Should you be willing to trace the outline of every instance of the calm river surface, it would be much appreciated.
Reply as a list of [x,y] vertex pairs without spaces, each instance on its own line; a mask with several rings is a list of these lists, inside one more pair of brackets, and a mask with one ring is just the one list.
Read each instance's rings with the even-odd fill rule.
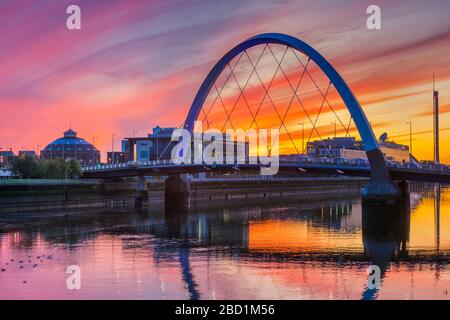
[[[124,209],[80,212],[53,216],[20,215],[0,217],[0,299],[342,299],[448,299],[450,288],[450,189],[428,186],[412,192],[410,213],[387,229],[385,221],[363,222],[366,210],[358,197],[321,200],[307,200],[238,205],[213,209],[191,209],[189,213],[169,213],[158,207],[139,213]],[[366,286],[368,277],[367,269],[370,264],[380,265],[382,281],[380,290],[368,290]],[[69,276],[66,272],[68,265],[78,265],[81,271],[81,289],[69,290],[65,282]]]

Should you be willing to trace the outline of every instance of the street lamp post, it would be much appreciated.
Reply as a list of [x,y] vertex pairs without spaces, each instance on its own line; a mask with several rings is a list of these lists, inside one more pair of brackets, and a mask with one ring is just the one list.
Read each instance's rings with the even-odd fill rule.
[[92,163],[95,164],[96,164],[95,161],[95,140],[99,138],[94,136],[93,135],[92,141],[93,139],[92,157]]
[[304,146],[304,122],[301,122],[298,124],[302,126],[302,153],[303,155],[305,151]]
[[65,166],[65,180],[67,180],[68,176],[68,170],[67,166],[68,166],[66,158],[65,160],[64,158],[65,164],[64,168]]
[[336,121],[333,121],[335,122],[330,123],[334,125],[334,138],[338,137],[337,136],[337,132]]
[[[138,130],[133,129],[132,134],[132,139],[133,137],[132,143],[130,140],[129,145],[129,147],[128,145],[130,151],[128,152],[132,154],[132,160],[134,160],[135,156],[134,147],[136,142],[135,137],[135,133],[139,132],[138,131]],[[133,149],[132,151],[131,153],[131,149]],[[129,158],[128,160],[130,160]]]
[[[132,159],[134,162],[135,156],[135,146],[136,142],[135,137],[135,133],[139,132],[138,131],[138,130],[133,129],[132,134],[132,138],[134,138],[130,141],[129,142],[129,147],[128,145],[129,150],[129,154],[131,154],[131,161]],[[129,158],[129,156],[127,157],[128,158]]]
[[412,122],[411,120],[405,123],[408,124],[409,124],[409,151],[412,156]]
[[115,164],[114,153],[114,137],[117,135],[114,133],[112,133],[112,164]]
[[156,154],[156,160],[159,160],[159,134],[158,132],[156,137],[157,139]]

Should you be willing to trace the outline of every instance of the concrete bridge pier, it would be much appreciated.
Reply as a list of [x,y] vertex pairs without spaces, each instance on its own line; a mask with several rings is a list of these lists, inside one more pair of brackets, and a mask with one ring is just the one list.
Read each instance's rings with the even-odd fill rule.
[[172,212],[175,210],[184,210],[190,206],[190,182],[186,175],[179,174],[177,175],[171,175],[166,178],[164,183],[165,195],[165,205],[166,211]]
[[136,190],[134,200],[134,207],[137,209],[142,209],[145,201],[148,201],[148,196],[147,185],[145,181],[145,177],[141,176],[137,176]]
[[370,201],[372,200],[377,202],[380,201],[386,201],[397,200],[401,198],[402,192],[397,185],[393,182],[389,171],[386,165],[384,157],[379,148],[366,152],[371,168],[371,175],[370,179],[368,183],[362,190],[362,196],[364,200]]

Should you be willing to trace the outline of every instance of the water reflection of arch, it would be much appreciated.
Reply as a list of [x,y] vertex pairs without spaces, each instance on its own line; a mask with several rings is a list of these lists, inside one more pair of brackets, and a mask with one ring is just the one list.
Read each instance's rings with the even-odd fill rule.
[[[214,245],[225,245],[244,248],[248,247],[249,229],[249,223],[256,221],[263,222],[267,221],[280,220],[292,221],[296,220],[307,221],[311,227],[323,227],[338,230],[343,228],[342,220],[350,216],[358,205],[357,197],[345,201],[333,198],[328,200],[319,201],[315,200],[309,200],[267,204],[257,206],[253,206],[207,209],[196,209],[189,214],[181,215],[177,212],[167,213],[161,224],[151,224],[155,227],[153,231],[156,236],[175,236],[195,240],[195,244]],[[361,218],[356,212],[356,221]]]
[[[72,221],[70,226],[64,226],[64,219],[52,219],[44,229],[50,234],[74,233],[74,238],[50,236],[49,241],[72,243],[94,239],[97,234],[119,235],[124,249],[134,249],[138,245],[153,251],[152,256],[156,264],[163,264],[169,261],[177,261],[190,298],[195,299],[200,297],[200,290],[196,282],[197,270],[192,264],[193,259],[200,256],[209,258],[218,254],[246,261],[273,261],[278,263],[289,262],[296,264],[305,261],[325,261],[336,264],[352,261],[367,263],[373,263],[371,244],[365,242],[366,252],[358,251],[343,252],[336,248],[307,254],[268,250],[260,251],[254,248],[249,248],[248,243],[250,235],[249,223],[277,221],[302,221],[310,227],[326,228],[329,232],[338,232],[347,226],[342,222],[354,215],[359,216],[357,211],[361,209],[349,200],[348,207],[334,198],[321,203],[316,201],[305,201],[301,203],[288,203],[278,204],[273,207],[266,206],[241,208],[240,212],[233,207],[225,210],[190,212],[180,212],[176,215],[157,214],[153,211],[139,215],[130,214],[116,215],[101,215],[96,217],[80,218],[78,222]],[[363,227],[364,242],[377,241],[377,237],[371,237],[368,229]],[[130,234],[147,235],[146,241],[135,241],[135,237],[123,237]],[[390,258],[403,259],[401,255],[395,256],[396,250]],[[322,217],[322,207],[327,214]],[[195,249],[201,247],[200,253]]]
[[272,219],[298,219],[307,221],[313,226],[322,226],[337,230],[342,228],[340,220],[350,214],[355,204],[351,201],[347,203],[334,199],[318,202],[314,200],[309,201],[286,203],[260,207],[256,206],[210,210],[199,210],[199,213],[187,212],[173,216],[162,213],[160,209],[139,215],[116,212],[118,213],[99,214],[93,213],[86,215],[75,213],[65,216],[46,218],[39,222],[28,225],[24,223],[24,228],[19,231],[23,239],[29,239],[21,243],[31,245],[39,234],[46,242],[57,244],[74,245],[95,239],[99,233],[110,235],[120,235],[130,233],[149,234],[162,239],[194,239],[194,245],[229,245],[233,247],[246,247],[248,243],[248,222],[255,220],[265,221]]
[[[238,210],[219,209],[214,211],[202,211],[195,213],[180,209],[173,212],[166,212],[164,217],[155,218],[159,223],[151,223],[154,228],[151,232],[157,237],[173,239],[178,239],[177,243],[171,240],[171,249],[164,245],[164,253],[155,255],[160,258],[167,254],[177,254],[183,271],[183,279],[186,283],[191,299],[198,299],[200,295],[190,259],[192,247],[203,246],[213,247],[212,251],[202,249],[202,255],[207,256],[214,255],[219,249],[221,255],[245,257],[250,251],[249,243],[250,221],[271,221],[275,218],[286,220],[299,219],[308,220],[311,225],[323,224],[330,228],[337,229],[343,227],[337,221],[350,214],[355,202],[345,204],[341,201],[332,200],[325,203],[319,203],[315,201],[305,201],[300,204],[296,203],[301,209],[286,204],[280,208],[262,207],[245,207]],[[157,245],[154,250],[160,251]],[[279,217],[282,210],[283,216]],[[327,213],[324,215],[324,208]]]
[[[205,233],[199,239],[198,244],[209,245],[216,245],[222,243],[228,245],[228,250],[221,253],[233,256],[238,254],[240,259],[249,260],[287,262],[298,261],[331,261],[339,264],[345,261],[356,261],[379,265],[383,277],[393,258],[403,259],[407,257],[407,245],[409,237],[409,211],[401,204],[391,207],[368,205],[358,206],[357,202],[341,202],[335,200],[320,204],[301,203],[300,210],[288,205],[272,208],[268,207],[254,211],[250,210],[241,216],[234,214],[232,219],[226,218],[227,212],[196,214],[189,215],[185,222],[187,228],[184,237],[191,239],[197,235],[200,229]],[[214,225],[218,226],[218,230],[224,230],[228,224],[233,230],[237,227],[247,232],[247,236],[242,238],[250,238],[250,230],[247,226],[252,220],[252,216],[259,223],[274,221],[275,225],[282,221],[291,221],[295,219],[307,222],[309,226],[323,228],[333,231],[338,232],[344,227],[342,220],[347,219],[355,208],[361,215],[356,214],[361,223],[364,253],[330,251],[320,252],[309,252],[305,257],[303,252],[294,253],[292,246],[285,252],[279,248],[275,251],[268,248],[253,247],[248,244],[238,251],[232,249],[231,243],[225,243],[223,234],[217,237],[220,241],[215,243],[214,232],[207,232],[214,229]],[[376,297],[377,291],[367,289],[362,294],[363,299],[371,299]],[[243,246],[243,242],[235,242],[236,247]],[[272,235],[268,229],[266,235]],[[233,241],[237,237],[230,237]],[[278,242],[274,238],[274,243]],[[359,265],[364,269],[363,265]]]

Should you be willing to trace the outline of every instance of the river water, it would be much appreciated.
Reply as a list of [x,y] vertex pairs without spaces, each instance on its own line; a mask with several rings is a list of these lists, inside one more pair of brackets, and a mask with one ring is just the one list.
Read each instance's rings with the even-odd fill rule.
[[[434,186],[425,186],[411,193],[409,209],[405,209],[400,220],[392,222],[383,218],[367,221],[363,219],[369,210],[374,215],[386,216],[383,207],[369,209],[362,204],[358,196],[295,199],[257,203],[236,204],[218,208],[191,208],[189,212],[164,212],[163,207],[153,206],[146,212],[121,209],[95,210],[54,214],[4,216],[0,218],[0,299],[448,299],[450,287],[450,189]],[[381,271],[381,289],[367,289],[369,265],[377,264]],[[80,289],[68,289],[68,266],[79,266]]]

